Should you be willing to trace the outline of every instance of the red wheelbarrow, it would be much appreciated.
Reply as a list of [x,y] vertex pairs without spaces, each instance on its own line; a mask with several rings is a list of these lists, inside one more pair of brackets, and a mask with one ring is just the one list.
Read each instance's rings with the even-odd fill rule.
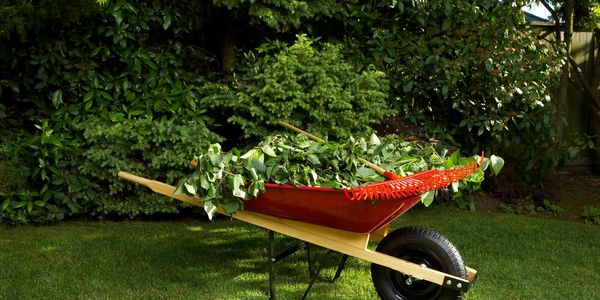
[[[381,299],[457,299],[473,285],[477,275],[477,271],[464,265],[458,250],[443,236],[429,228],[411,227],[400,228],[388,234],[388,224],[420,201],[420,195],[427,191],[443,187],[461,179],[475,171],[479,167],[474,163],[462,168],[450,170],[430,170],[403,177],[389,176],[390,180],[343,190],[329,188],[265,184],[266,190],[256,198],[245,202],[243,211],[234,212],[230,217],[267,229],[269,233],[270,295],[274,299],[274,262],[301,247],[297,245],[283,251],[277,255],[273,255],[273,232],[277,232],[310,244],[321,246],[344,255],[334,279],[338,277],[348,255],[371,262],[372,280]],[[148,187],[154,191],[176,199],[202,207],[202,200],[182,194],[174,194],[175,187],[164,183],[140,177],[124,172],[119,172],[118,176]],[[368,249],[367,245],[370,240],[379,242],[375,251]],[[306,298],[318,271],[314,275],[304,295]],[[219,213],[226,214],[220,208]]]

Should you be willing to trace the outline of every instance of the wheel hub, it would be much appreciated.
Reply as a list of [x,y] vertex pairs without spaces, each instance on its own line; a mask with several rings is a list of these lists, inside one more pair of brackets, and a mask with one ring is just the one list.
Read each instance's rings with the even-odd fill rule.
[[[430,297],[437,294],[440,286],[430,282],[418,279],[409,275],[398,272],[393,272],[389,275],[398,291],[402,291],[403,294],[408,295],[415,299],[430,299]],[[419,265],[423,268],[435,268],[435,259],[432,258],[420,251],[409,251],[400,257],[403,259]]]

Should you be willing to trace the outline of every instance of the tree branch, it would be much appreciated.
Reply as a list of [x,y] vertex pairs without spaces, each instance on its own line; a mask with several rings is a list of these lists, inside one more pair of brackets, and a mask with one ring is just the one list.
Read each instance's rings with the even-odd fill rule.
[[553,47],[554,51],[566,57],[568,61],[568,63],[572,66],[578,82],[581,89],[583,89],[582,91],[588,94],[591,108],[599,117],[600,115],[600,96],[598,95],[598,91],[594,90],[583,74],[583,72],[577,63],[571,55],[563,51],[559,51],[556,46],[548,40],[544,39],[546,41]]
[[587,92],[580,82],[577,80],[572,79],[574,78],[569,78],[569,82],[573,84],[577,89],[579,92],[583,93],[587,93]]
[[560,19],[557,12],[548,4],[546,0],[539,0],[539,1],[551,14],[554,20],[558,23]]
[[581,84],[590,97],[590,101],[594,110],[598,114],[600,114],[600,97],[597,91],[593,89],[589,82],[585,78],[583,72],[577,63],[571,55],[567,53],[565,54],[575,73],[578,80]]

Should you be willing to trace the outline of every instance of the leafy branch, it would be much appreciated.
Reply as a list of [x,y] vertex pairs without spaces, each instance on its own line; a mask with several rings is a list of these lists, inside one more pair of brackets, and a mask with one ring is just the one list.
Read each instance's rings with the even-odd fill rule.
[[[196,171],[182,179],[178,185],[176,193],[184,193],[203,199],[205,211],[211,219],[217,208],[221,205],[226,213],[232,213],[243,208],[243,201],[257,197],[265,188],[265,182],[303,186],[318,186],[342,189],[385,180],[385,178],[363,164],[358,157],[363,157],[399,175],[403,176],[430,169],[449,169],[466,164],[471,158],[461,157],[458,151],[451,154],[447,151],[439,152],[431,145],[421,145],[416,142],[408,142],[388,137],[381,139],[374,135],[369,139],[351,137],[345,143],[321,143],[310,140],[304,135],[281,134],[269,136],[256,146],[244,153],[235,148],[225,153],[219,144],[212,144],[206,152],[196,157]],[[483,171],[479,171],[452,186],[452,192],[459,193],[459,187],[476,190],[483,179]],[[493,174],[498,174],[504,162],[498,156],[484,163],[484,168],[491,164]],[[424,198],[430,203],[433,193]]]

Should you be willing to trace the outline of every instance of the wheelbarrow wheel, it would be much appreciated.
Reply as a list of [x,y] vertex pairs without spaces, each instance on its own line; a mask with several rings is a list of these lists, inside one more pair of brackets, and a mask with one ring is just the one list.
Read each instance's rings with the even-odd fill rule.
[[[425,267],[430,268],[466,279],[466,270],[461,256],[455,246],[445,237],[433,230],[422,227],[405,227],[396,230],[384,238],[377,247],[376,251],[396,257]],[[384,300],[415,299],[462,299],[462,293],[458,291],[423,280],[419,280],[410,276],[376,264],[371,264],[371,270],[372,280],[379,296]]]

